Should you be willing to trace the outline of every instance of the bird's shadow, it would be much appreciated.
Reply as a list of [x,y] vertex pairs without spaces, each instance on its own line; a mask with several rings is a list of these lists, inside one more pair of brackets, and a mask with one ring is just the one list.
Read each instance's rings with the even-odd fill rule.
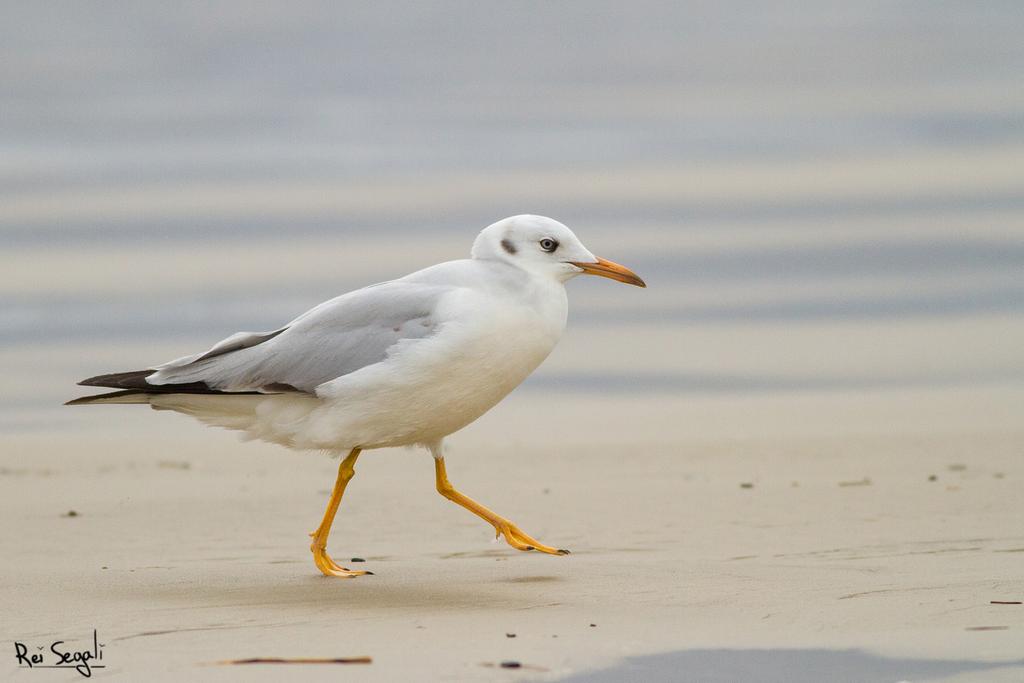
[[405,573],[397,567],[383,569],[374,575],[348,579],[320,576],[311,571],[284,581],[277,577],[246,578],[235,574],[208,574],[188,584],[180,581],[138,582],[128,586],[114,577],[93,589],[117,600],[146,603],[148,609],[177,609],[201,605],[215,608],[258,607],[262,610],[282,610],[293,611],[297,608],[323,609],[332,605],[350,611],[362,608],[373,610],[391,608],[430,609],[443,605],[446,610],[477,610],[489,608],[521,608],[535,598],[533,586],[564,581],[563,577],[546,574],[526,574],[509,578],[505,576],[475,581],[453,580],[451,573],[425,569],[415,576]]

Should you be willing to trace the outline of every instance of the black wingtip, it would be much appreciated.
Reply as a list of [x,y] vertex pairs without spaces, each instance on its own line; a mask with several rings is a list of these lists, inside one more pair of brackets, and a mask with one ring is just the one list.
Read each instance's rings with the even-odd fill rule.
[[154,385],[147,382],[146,378],[156,371],[152,369],[99,375],[82,380],[76,383],[81,386],[93,386],[148,393],[176,393],[199,394],[239,394],[258,393],[249,391],[227,392],[212,388],[204,382],[196,382]]
[[123,389],[145,390],[154,388],[146,381],[146,377],[153,373],[152,369],[113,373],[94,376],[80,381],[77,385],[86,386],[96,386]]

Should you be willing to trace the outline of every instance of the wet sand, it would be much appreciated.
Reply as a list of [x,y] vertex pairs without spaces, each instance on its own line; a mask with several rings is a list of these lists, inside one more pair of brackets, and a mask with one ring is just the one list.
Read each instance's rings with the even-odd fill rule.
[[[488,527],[433,492],[430,457],[418,451],[372,451],[361,459],[328,547],[337,559],[362,558],[375,575],[347,581],[321,578],[311,563],[305,534],[318,522],[336,466],[327,459],[256,443],[238,443],[234,435],[140,406],[73,407],[89,424],[63,434],[22,434],[6,438],[0,464],[2,534],[10,540],[1,563],[5,639],[36,643],[84,638],[98,628],[108,675],[226,680],[240,673],[219,661],[259,657],[372,657],[372,664],[294,666],[315,679],[339,675],[334,666],[358,667],[359,679],[550,680],[616,665],[621,658],[685,650],[760,649],[864,650],[871,657],[999,662],[1017,660],[1016,667],[985,670],[986,681],[1018,678],[1023,607],[991,602],[1021,600],[1020,559],[1024,552],[1019,487],[1024,475],[1017,409],[1024,397],[1018,386],[769,392],[757,396],[599,393],[585,398],[553,390],[525,388],[455,438],[448,463],[453,482],[546,542],[574,550],[568,558],[527,554],[490,541]],[[270,680],[283,675],[277,665],[247,665],[245,676]],[[502,661],[519,661],[520,669],[497,669]]]

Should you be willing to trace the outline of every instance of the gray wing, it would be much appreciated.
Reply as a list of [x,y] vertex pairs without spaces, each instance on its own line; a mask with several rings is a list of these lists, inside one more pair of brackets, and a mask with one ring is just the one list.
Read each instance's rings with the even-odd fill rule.
[[230,392],[296,390],[313,393],[318,385],[385,359],[389,349],[400,340],[429,337],[439,325],[435,313],[438,302],[453,287],[405,280],[396,280],[354,291],[323,303],[297,318],[281,329],[266,333],[238,333],[222,341],[206,352],[178,359],[157,367],[145,380],[150,384],[163,385],[202,382],[212,389]]

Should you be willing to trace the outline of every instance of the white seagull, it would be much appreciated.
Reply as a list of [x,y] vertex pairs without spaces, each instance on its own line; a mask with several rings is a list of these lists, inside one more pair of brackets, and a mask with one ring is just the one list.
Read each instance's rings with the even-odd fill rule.
[[[346,570],[325,552],[330,528],[361,451],[385,447],[423,445],[435,458],[436,490],[490,523],[516,549],[563,555],[569,552],[542,544],[502,517],[457,491],[446,476],[443,439],[476,420],[522,382],[551,352],[563,333],[567,316],[566,282],[580,273],[593,274],[644,288],[643,280],[624,266],[593,256],[567,226],[547,217],[520,214],[497,222],[482,230],[472,246],[471,258],[440,263],[398,279],[356,290],[322,303],[279,329],[263,333],[239,332],[207,350],[143,370],[95,376],[78,384],[116,388],[124,391],[81,399],[70,403],[144,402],[198,415],[205,421],[246,431],[248,435],[299,449],[319,449],[344,456],[322,523],[311,533],[314,562],[324,575],[349,578],[371,572]],[[209,398],[168,394],[259,394],[227,400],[247,402],[243,409],[221,408],[214,418],[181,398]]]

